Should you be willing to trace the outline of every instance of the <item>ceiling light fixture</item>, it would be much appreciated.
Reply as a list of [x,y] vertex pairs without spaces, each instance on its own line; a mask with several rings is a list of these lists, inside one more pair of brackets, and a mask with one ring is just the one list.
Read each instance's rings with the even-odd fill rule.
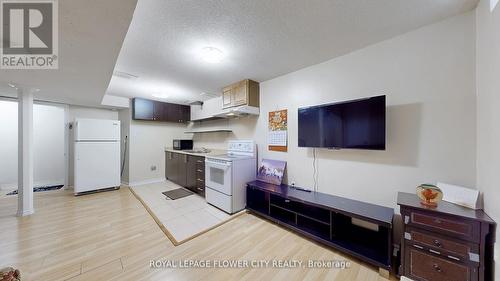
[[220,63],[222,60],[224,56],[222,51],[214,47],[206,47],[202,49],[202,59],[207,62],[210,63]]
[[8,86],[12,88],[17,88],[16,85],[15,85],[12,83],[8,83]]
[[165,99],[169,97],[169,95],[168,94],[160,93],[156,93],[151,95],[156,98]]

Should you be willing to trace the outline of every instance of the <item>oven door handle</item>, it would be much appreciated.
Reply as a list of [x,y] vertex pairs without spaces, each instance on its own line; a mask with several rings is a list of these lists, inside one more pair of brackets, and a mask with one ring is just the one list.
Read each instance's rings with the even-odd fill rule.
[[[225,164],[217,162],[213,162],[208,160],[205,160],[205,164],[207,165],[216,167],[226,170],[231,167],[231,164]],[[207,166],[206,166],[207,168],[209,167]]]

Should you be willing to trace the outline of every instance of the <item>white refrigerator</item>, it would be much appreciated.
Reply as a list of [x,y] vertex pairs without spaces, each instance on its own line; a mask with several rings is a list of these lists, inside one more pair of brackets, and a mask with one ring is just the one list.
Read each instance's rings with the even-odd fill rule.
[[73,125],[74,135],[74,194],[78,195],[85,192],[108,188],[119,188],[121,180],[120,173],[120,121],[114,120],[86,119],[76,119]]

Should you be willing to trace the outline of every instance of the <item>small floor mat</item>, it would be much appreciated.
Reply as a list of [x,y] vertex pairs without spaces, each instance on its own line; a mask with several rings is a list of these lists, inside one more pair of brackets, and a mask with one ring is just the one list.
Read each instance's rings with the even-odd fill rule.
[[194,194],[194,193],[183,188],[180,188],[172,190],[163,192],[161,193],[172,200],[174,200],[189,196],[190,195]]
[[[41,192],[46,191],[57,190],[61,189],[64,185],[54,185],[56,186],[51,186],[37,187],[33,188],[33,192]],[[7,195],[16,195],[18,194],[18,190],[17,189],[11,192],[6,194]]]

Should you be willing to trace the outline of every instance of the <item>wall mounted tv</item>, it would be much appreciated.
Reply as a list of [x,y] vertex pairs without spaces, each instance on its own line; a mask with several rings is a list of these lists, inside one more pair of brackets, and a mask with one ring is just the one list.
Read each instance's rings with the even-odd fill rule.
[[385,150],[386,132],[386,95],[341,102],[308,107],[298,108],[298,143],[299,147],[305,147],[345,149],[356,149]]

